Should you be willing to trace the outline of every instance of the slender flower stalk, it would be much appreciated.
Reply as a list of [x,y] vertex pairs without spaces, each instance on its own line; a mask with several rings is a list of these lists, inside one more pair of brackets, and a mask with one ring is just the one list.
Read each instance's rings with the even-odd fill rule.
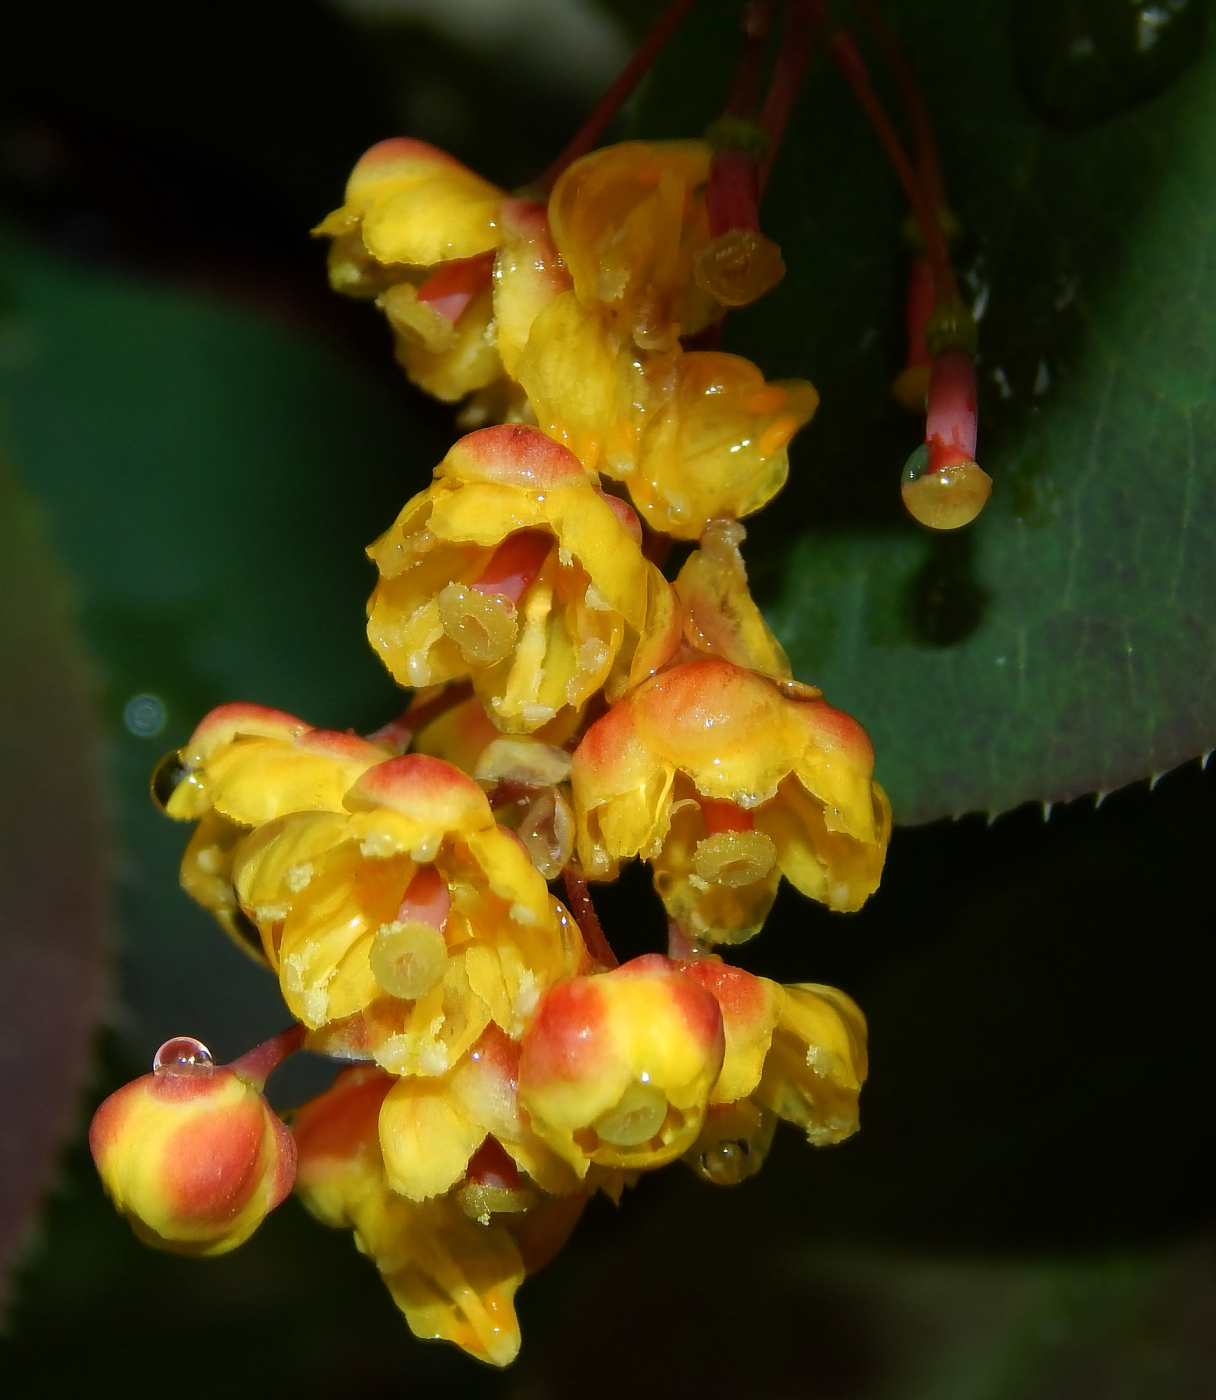
[[609,86],[577,133],[551,164],[532,184],[531,188],[545,194],[551,191],[558,178],[571,163],[594,148],[610,122],[694,6],[697,0],[674,0],[636,50],[616,80]]

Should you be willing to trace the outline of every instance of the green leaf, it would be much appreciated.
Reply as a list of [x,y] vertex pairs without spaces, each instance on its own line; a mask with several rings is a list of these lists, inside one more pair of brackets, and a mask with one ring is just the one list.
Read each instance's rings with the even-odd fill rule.
[[[804,374],[822,391],[821,413],[800,435],[786,494],[749,524],[752,580],[800,675],[864,722],[876,745],[878,773],[904,823],[1110,790],[1188,760],[1216,745],[1216,715],[1209,701],[1216,643],[1216,266],[1212,253],[1216,214],[1216,54],[1204,46],[1201,7],[1173,7],[1165,23],[1186,25],[1183,43],[1169,34],[1164,65],[1115,3],[1049,6],[912,0],[889,6],[936,121],[950,196],[965,231],[956,262],[980,308],[980,461],[996,481],[991,504],[970,532],[933,537],[902,513],[899,473],[923,426],[892,403],[888,384],[902,362],[903,203],[877,142],[835,70],[821,56],[813,67],[764,209],[765,229],[783,245],[787,279],[757,307],[729,319],[727,346],[755,358],[770,377]],[[711,118],[729,82],[735,5],[698,10],[652,81],[637,127],[656,136],[695,133]],[[889,108],[897,104],[870,49],[866,51]],[[1070,81],[1088,99],[1064,102]],[[1106,76],[1084,81],[1090,60]]]
[[101,994],[106,897],[99,764],[91,699],[74,632],[63,573],[50,556],[40,518],[4,463],[0,462],[0,789],[5,795],[0,812],[0,1097],[6,1126],[0,1133],[0,1294],[50,1177],[57,1152],[72,1125]]

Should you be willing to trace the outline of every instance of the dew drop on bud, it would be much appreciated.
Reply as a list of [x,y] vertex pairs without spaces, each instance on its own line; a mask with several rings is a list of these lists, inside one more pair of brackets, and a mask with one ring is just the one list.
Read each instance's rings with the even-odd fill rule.
[[910,456],[903,470],[901,492],[905,506],[913,518],[930,529],[948,531],[962,528],[975,520],[988,500],[992,486],[991,478],[973,461],[956,462],[932,472],[928,470],[929,448],[923,443]]
[[160,759],[153,770],[150,786],[152,796],[158,807],[164,810],[176,789],[189,773],[182,761],[178,750],[172,750]]
[[186,1035],[169,1039],[159,1047],[153,1059],[153,1071],[157,1074],[194,1074],[208,1071],[214,1067],[213,1058],[208,1048],[195,1038]]

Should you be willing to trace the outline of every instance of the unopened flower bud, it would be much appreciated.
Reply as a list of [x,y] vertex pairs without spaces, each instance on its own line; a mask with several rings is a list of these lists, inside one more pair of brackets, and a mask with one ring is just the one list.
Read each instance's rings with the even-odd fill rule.
[[197,1042],[183,1036],[160,1047],[153,1072],[118,1089],[98,1108],[90,1127],[90,1147],[105,1189],[142,1240],[174,1252],[204,1256],[222,1254],[242,1244],[292,1189],[296,1165],[295,1142],[260,1092],[260,1085],[241,1077],[232,1067],[213,1065],[209,1052]]

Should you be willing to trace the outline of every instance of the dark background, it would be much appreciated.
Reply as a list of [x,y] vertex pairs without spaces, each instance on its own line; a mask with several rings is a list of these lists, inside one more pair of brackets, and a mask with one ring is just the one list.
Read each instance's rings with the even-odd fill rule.
[[[1216,1262],[1212,1232],[1212,852],[1216,847],[1216,770],[1192,765],[1104,800],[896,831],[882,889],[859,916],[836,919],[784,891],[770,925],[739,961],[776,979],[833,982],[857,998],[870,1018],[872,1067],[859,1138],[818,1154],[783,1132],[761,1177],[731,1192],[708,1187],[677,1166],[646,1179],[617,1209],[596,1201],[562,1258],[520,1292],[523,1355],[504,1376],[410,1335],[350,1239],[321,1229],[291,1202],[236,1256],[197,1264],[143,1249],[105,1203],[80,1143],[67,1153],[45,1218],[31,1239],[0,1345],[0,1385],[14,1398],[82,1389],[138,1395],[427,1395],[752,1395],[872,1399],[1216,1396]],[[393,712],[396,696],[361,639],[369,575],[360,551],[422,483],[452,437],[449,414],[404,386],[375,313],[331,296],[308,228],[338,203],[348,167],[371,142],[403,130],[441,143],[508,188],[545,166],[592,100],[597,73],[573,74],[544,53],[478,49],[405,22],[364,24],[305,0],[215,0],[205,8],[118,0],[101,8],[73,2],[7,17],[0,52],[0,142],[3,446],[36,499],[74,593],[108,745],[120,975],[79,1123],[171,1033],[198,1033],[224,1059],[282,1023],[272,988],[175,889],[175,862],[185,838],[146,802],[146,773],[211,704],[242,697],[300,712],[316,723],[369,729]],[[604,921],[622,957],[655,946],[661,925],[642,874],[599,897]],[[154,734],[123,720],[141,694],[161,705]],[[315,1065],[276,1091],[282,1103],[307,1090]]]

